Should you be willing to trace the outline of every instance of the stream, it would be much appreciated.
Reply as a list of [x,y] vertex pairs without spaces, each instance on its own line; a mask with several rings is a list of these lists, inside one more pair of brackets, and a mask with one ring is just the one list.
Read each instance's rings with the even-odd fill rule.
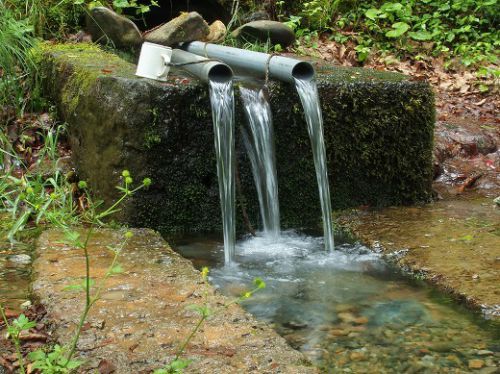
[[411,282],[384,261],[380,255],[359,244],[336,238],[338,251],[324,252],[323,238],[305,235],[294,231],[284,231],[278,241],[262,234],[240,240],[236,246],[235,264],[224,267],[222,243],[214,237],[188,237],[177,241],[173,247],[184,256],[191,259],[196,267],[209,266],[211,282],[226,296],[237,297],[249,288],[254,277],[261,277],[268,286],[244,303],[243,307],[258,318],[269,323],[295,348],[305,353],[313,363],[327,372],[382,372],[386,373],[419,372],[468,372],[473,368],[482,369],[481,373],[497,373],[500,354],[499,332],[494,327],[428,287]]

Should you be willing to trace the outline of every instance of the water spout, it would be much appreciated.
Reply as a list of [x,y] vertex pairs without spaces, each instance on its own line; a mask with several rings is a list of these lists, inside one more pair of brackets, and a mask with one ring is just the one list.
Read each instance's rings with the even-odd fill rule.
[[315,167],[322,212],[325,250],[334,250],[333,226],[331,210],[331,205],[328,176],[328,171],[326,161],[326,153],[324,141],[323,127],[323,123],[317,87],[315,80],[305,81],[301,79],[296,79],[295,82],[298,93],[303,106],[313,153],[313,158]]
[[233,76],[231,68],[227,65],[218,61],[214,61],[174,48],[172,55],[172,65],[183,69],[209,84],[209,94],[212,110],[216,158],[223,227],[225,263],[230,264],[234,259],[236,231],[235,226],[235,151],[234,128],[234,96],[232,80]]
[[279,209],[278,188],[275,158],[274,135],[272,120],[271,109],[267,98],[268,94],[266,86],[249,87],[241,85],[240,92],[244,109],[248,122],[248,130],[242,128],[244,143],[251,162],[252,170],[258,195],[260,211],[263,223],[263,230],[265,235],[276,240],[278,239],[280,232],[280,222]]
[[234,96],[232,80],[225,82],[209,80],[209,93],[212,109],[215,147],[217,163],[217,169],[223,226],[225,264],[229,264],[234,260],[235,244],[235,160],[234,119]]

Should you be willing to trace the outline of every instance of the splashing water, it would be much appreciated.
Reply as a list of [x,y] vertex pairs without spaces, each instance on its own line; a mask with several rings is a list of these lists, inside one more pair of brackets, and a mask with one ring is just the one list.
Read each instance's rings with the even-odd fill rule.
[[427,373],[471,372],[468,366],[471,360],[481,360],[489,373],[497,372],[499,352],[498,325],[486,325],[452,304],[449,299],[430,289],[409,283],[378,255],[358,243],[343,243],[340,237],[335,251],[324,251],[323,237],[313,237],[289,230],[283,230],[278,242],[258,233],[256,237],[249,236],[236,243],[237,253],[233,266],[223,266],[220,260],[220,244],[206,238],[188,238],[174,246],[183,256],[195,259],[198,268],[210,266],[210,281],[224,294],[234,298],[247,291],[256,277],[262,278],[268,286],[241,305],[260,320],[270,323],[295,348],[301,350],[324,373],[350,372],[355,373],[405,373],[417,370]]
[[296,88],[303,106],[307,124],[308,131],[312,146],[314,162],[316,173],[323,219],[324,242],[326,250],[334,250],[333,229],[331,211],[331,206],[328,176],[326,161],[326,155],[323,132],[323,123],[316,82],[313,80],[308,81],[299,79],[295,79]]
[[224,249],[225,264],[229,264],[233,261],[235,249],[235,156],[234,147],[235,149],[234,133],[234,94],[232,81],[225,82],[209,81],[209,93],[212,110],[217,168],[223,225]]
[[275,161],[274,138],[271,110],[267,96],[268,95],[266,86],[254,88],[241,86],[240,91],[246,116],[249,124],[249,131],[243,129],[243,137],[245,146],[251,162],[253,175],[258,195],[260,210],[263,223],[263,230],[265,235],[277,240],[280,232],[280,222],[277,177]]

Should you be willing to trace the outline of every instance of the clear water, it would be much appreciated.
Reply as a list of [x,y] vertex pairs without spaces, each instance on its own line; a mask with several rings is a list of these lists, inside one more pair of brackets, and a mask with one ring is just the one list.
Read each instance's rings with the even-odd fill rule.
[[235,249],[235,160],[234,119],[234,94],[232,81],[226,82],[209,81],[209,94],[212,110],[217,168],[223,227],[225,262],[229,263],[233,260]]
[[224,266],[221,260],[222,246],[217,240],[206,238],[186,238],[173,245],[183,256],[191,258],[196,266],[211,266],[211,282],[225,294],[236,297],[250,288],[255,277],[262,277],[268,286],[245,303],[244,307],[258,318],[269,322],[293,347],[302,351],[325,372],[380,373],[403,373],[410,372],[433,373],[467,373],[472,359],[488,373],[497,372],[500,355],[500,343],[497,330],[480,326],[474,316],[458,307],[442,296],[433,294],[428,288],[412,285],[391,269],[380,257],[359,244],[337,244],[337,251],[324,252],[324,239],[300,234],[293,231],[284,231],[278,242],[263,235],[246,238],[237,243],[235,261],[231,266]]
[[251,162],[252,171],[258,195],[259,204],[263,226],[263,232],[268,236],[277,239],[280,231],[280,222],[277,178],[275,157],[274,136],[271,109],[269,104],[267,88],[263,86],[252,87],[240,86],[240,94],[248,124],[248,130],[243,128],[242,132],[245,146]]
[[295,79],[296,88],[303,106],[309,135],[312,147],[315,168],[322,212],[325,250],[334,250],[333,225],[331,211],[331,204],[328,177],[328,173],[323,131],[323,123],[316,81],[312,80],[308,81],[305,80]]
[[19,312],[21,304],[29,299],[29,289],[31,270],[31,254],[32,250],[31,246],[21,243],[13,245],[7,242],[0,242],[0,303],[6,307]]

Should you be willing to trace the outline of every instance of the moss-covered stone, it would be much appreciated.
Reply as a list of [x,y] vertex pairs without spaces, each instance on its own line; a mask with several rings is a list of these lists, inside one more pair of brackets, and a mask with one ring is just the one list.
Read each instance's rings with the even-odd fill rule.
[[[138,181],[147,175],[154,180],[150,190],[139,193],[121,214],[131,224],[144,225],[167,231],[202,230],[220,230],[221,224],[210,106],[206,86],[198,81],[178,75],[171,75],[168,82],[162,83],[134,77],[135,66],[92,46],[78,45],[53,45],[45,50],[42,65],[46,92],[57,102],[61,115],[68,122],[74,160],[80,174],[105,201],[112,199],[121,170],[130,169]],[[431,192],[432,139],[434,116],[433,93],[426,83],[409,81],[405,76],[359,69],[320,68],[318,80],[324,118],[333,206],[337,208],[361,205],[380,205],[403,204],[427,200]],[[280,201],[283,226],[316,226],[321,218],[311,150],[301,106],[294,87],[285,83],[272,83],[270,95],[275,125]],[[254,224],[258,226],[258,206],[249,164],[238,135],[237,150],[241,188],[240,199],[245,205]],[[237,128],[244,122],[241,108],[237,105]]]

